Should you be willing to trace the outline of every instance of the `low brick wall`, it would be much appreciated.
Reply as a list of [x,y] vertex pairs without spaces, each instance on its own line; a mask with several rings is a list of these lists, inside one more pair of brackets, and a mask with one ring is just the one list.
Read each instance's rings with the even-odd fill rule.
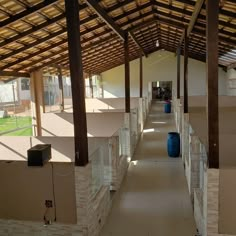
[[35,222],[15,220],[0,220],[0,235],[15,236],[83,236],[98,236],[101,229],[105,222],[110,210],[111,204],[109,186],[103,186],[93,197],[92,190],[92,167],[90,163],[85,167],[75,167],[75,191],[76,197],[77,219],[77,224],[59,224],[53,221],[52,224],[45,226],[43,222]]
[[86,236],[86,232],[83,232],[82,228],[78,225],[70,225],[53,223],[52,225],[44,226],[43,222],[18,221],[14,220],[0,220],[0,235],[3,236],[66,236]]
[[110,198],[109,186],[103,186],[95,196],[93,196],[92,191],[92,167],[91,163],[84,167],[75,167],[75,182],[76,196],[77,218],[77,224],[81,226],[84,232],[86,232],[88,236],[95,236],[99,235],[99,233],[104,223],[109,212],[111,203]]
[[198,230],[199,228],[200,235],[205,236],[236,236],[234,235],[224,234],[220,234],[219,231],[219,169],[207,169],[207,170],[204,175],[205,180],[204,183],[202,195],[201,197],[199,190],[195,190],[194,195],[194,214],[197,226]]

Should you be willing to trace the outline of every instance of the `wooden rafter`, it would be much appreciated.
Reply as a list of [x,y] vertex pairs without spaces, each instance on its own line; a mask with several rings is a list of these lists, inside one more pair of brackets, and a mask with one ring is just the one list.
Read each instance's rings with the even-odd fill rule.
[[146,57],[148,56],[146,52],[144,50],[142,46],[141,46],[133,32],[130,31],[129,33],[132,39],[140,49],[143,55]]
[[118,25],[116,25],[116,24],[113,20],[99,4],[94,0],[86,0],[86,2],[89,6],[93,8],[96,13],[100,16],[102,20],[104,20],[111,29],[123,40],[125,39],[125,35],[124,31],[120,29]]
[[45,0],[45,1],[38,3],[38,4],[31,7],[29,7],[25,10],[19,13],[12,16],[1,22],[0,23],[0,27],[5,27],[27,16],[35,13],[42,9],[51,5],[52,4],[56,3],[59,0]]
[[234,63],[230,64],[227,68],[228,69],[232,69],[236,68],[236,63]]
[[[68,64],[67,39],[66,34],[64,5],[62,0],[55,1],[41,1],[41,9],[39,4],[31,5],[23,0],[14,0],[15,4],[19,6],[19,11],[14,12],[6,5],[1,6],[1,13],[6,16],[1,23],[11,20],[11,22],[2,28],[3,32],[0,41],[0,50],[2,50],[0,58],[0,70],[25,71],[31,71],[40,67],[49,66],[53,63],[60,63],[67,66]],[[160,45],[171,51],[177,48],[181,38],[184,27],[190,24],[193,13],[194,6],[196,5],[197,0],[171,0],[173,1],[152,0],[141,2],[134,0],[121,1],[115,0],[111,5],[105,0],[94,0],[96,3],[117,27],[123,31],[131,31],[135,37],[135,41],[130,39],[130,59],[139,58],[140,48],[147,54],[158,50],[155,45],[156,40],[159,39]],[[120,39],[111,27],[107,28],[107,23],[99,20],[99,15],[94,12],[88,4],[83,3],[79,6],[82,11],[81,28],[81,38],[83,61],[86,70],[93,71],[103,71],[115,65],[122,64],[122,54],[118,52],[121,50],[122,46]],[[225,0],[223,5],[219,5],[219,45],[218,50],[220,58],[219,63],[224,66],[232,65],[235,61],[235,55],[229,52],[236,47],[234,27],[234,21],[235,17],[229,7],[236,3],[234,0]],[[205,11],[200,11],[195,22],[189,41],[189,56],[198,60],[205,61],[206,56],[205,43],[206,39],[205,35],[206,31]],[[19,16],[21,10],[21,18],[14,20],[14,17]],[[65,60],[60,60],[57,55],[61,55]],[[22,26],[22,30],[18,30],[18,25]],[[32,10],[25,14],[27,9]],[[112,55],[106,52],[111,50]],[[203,4],[203,9],[205,9],[205,4]]]
[[30,74],[29,73],[25,73],[14,71],[0,71],[0,76],[1,76],[5,77],[3,76],[10,77],[23,77],[30,78]]
[[[202,8],[202,6],[205,0],[197,0],[197,1],[194,8],[190,21],[187,28],[187,35],[189,38],[189,36],[192,31],[199,14]],[[185,35],[184,31],[180,40],[179,44],[180,44],[181,46],[184,39]]]

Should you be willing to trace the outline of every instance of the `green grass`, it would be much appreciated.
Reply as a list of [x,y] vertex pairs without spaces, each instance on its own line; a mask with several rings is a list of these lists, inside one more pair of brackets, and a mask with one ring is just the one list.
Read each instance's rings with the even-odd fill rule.
[[[32,124],[32,118],[28,116],[28,117],[17,117],[0,118],[0,133],[12,130],[23,127],[28,126]],[[31,136],[32,134],[32,129],[30,128],[26,128],[28,129],[24,129],[13,132],[4,135],[7,136]]]

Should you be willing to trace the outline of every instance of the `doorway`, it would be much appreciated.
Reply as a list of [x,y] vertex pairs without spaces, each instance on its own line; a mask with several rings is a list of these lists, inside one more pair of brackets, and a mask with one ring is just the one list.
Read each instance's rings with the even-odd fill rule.
[[171,100],[172,98],[172,81],[155,81],[153,82],[152,83],[152,99],[155,100],[165,101],[166,100]]

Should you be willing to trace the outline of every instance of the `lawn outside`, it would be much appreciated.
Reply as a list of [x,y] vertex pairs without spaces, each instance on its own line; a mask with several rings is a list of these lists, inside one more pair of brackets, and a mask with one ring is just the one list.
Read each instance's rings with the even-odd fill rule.
[[[11,116],[13,117],[1,118],[0,119],[0,136],[1,134],[1,133],[19,128],[30,126],[32,125],[32,118],[29,116]],[[6,136],[32,136],[32,128],[25,128],[27,129],[23,129],[12,132],[3,135]]]

